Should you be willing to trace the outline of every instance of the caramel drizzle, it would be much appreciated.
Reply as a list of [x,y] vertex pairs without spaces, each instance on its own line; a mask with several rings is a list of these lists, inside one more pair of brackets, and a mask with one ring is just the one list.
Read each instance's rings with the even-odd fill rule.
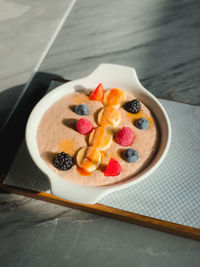
[[[121,99],[119,96],[119,89],[112,89],[115,95],[110,95],[112,101],[109,102],[111,102],[110,105],[106,106],[104,104],[104,108],[101,121],[99,124],[101,125],[95,129],[94,135],[93,139],[95,140],[95,134],[97,130],[97,133],[100,132],[100,137],[97,136],[96,141],[97,144],[93,144],[94,150],[92,148],[91,152],[92,154],[95,153],[95,149],[97,149],[101,152],[103,151],[99,148],[98,147],[98,140],[100,145],[101,144],[100,139],[103,138],[104,135],[100,129],[100,128],[104,128],[107,132],[107,129],[105,129],[108,125],[111,125],[111,123],[109,119],[111,114],[113,114],[113,118],[118,117],[120,113],[120,112],[117,108],[112,106],[111,104],[117,105],[120,104]],[[82,167],[83,169],[89,166],[91,165],[89,164],[96,164],[92,162],[92,155],[88,154],[87,153],[88,148],[86,151],[86,157],[84,160]],[[115,99],[114,99],[116,95],[116,101],[114,101]],[[117,90],[117,95],[116,93]],[[103,104],[103,101],[102,102]]]

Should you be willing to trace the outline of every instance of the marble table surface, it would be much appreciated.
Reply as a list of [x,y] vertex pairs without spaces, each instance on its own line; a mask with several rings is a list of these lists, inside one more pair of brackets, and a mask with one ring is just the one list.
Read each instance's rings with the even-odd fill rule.
[[[200,59],[199,55],[200,33],[199,29],[200,21],[199,11],[200,4],[198,0],[169,1],[163,0],[138,1],[134,0],[115,1],[97,0],[77,0],[51,47],[39,66],[38,71],[42,73],[61,75],[67,79],[75,79],[90,73],[100,62],[121,64],[135,67],[144,86],[156,96],[200,105]],[[195,241],[96,215],[67,208],[20,196],[1,193],[0,198],[0,267],[15,266],[19,267],[32,266],[85,266],[89,267],[98,266],[163,266],[200,267],[200,243]],[[0,103],[4,102],[0,94]],[[17,75],[18,69],[13,68]],[[52,1],[49,5],[54,5]]]
[[0,52],[1,62],[3,62],[3,67],[1,67],[0,78],[0,96],[1,100],[0,113],[0,128],[9,113],[18,98],[23,90],[32,73],[38,68],[38,65],[46,53],[51,42],[55,39],[55,35],[62,25],[63,20],[67,15],[75,0],[59,0],[59,5],[53,0],[46,0],[36,1],[26,0],[10,1],[0,0],[0,29],[1,39]]

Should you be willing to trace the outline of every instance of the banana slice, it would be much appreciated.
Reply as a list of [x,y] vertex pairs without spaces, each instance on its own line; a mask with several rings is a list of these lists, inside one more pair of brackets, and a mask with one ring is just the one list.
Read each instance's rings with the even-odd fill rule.
[[125,101],[127,96],[125,91],[121,90],[117,88],[113,88],[107,91],[106,92],[104,96],[104,105],[111,106],[117,108]]
[[97,127],[97,128],[93,130],[89,137],[89,144],[90,146],[94,146],[98,149],[100,150],[104,150],[108,148],[111,144],[112,143],[112,139],[113,135],[112,132],[103,127]]
[[88,172],[92,172],[96,170],[100,164],[101,162],[101,155],[100,151],[93,146],[86,146],[79,150],[78,154],[77,155],[76,159],[78,166],[87,171]]
[[100,111],[98,115],[98,123],[99,125],[104,127],[107,126],[111,126],[116,127],[119,123],[121,120],[121,115],[120,111],[115,108],[111,106],[107,106]]

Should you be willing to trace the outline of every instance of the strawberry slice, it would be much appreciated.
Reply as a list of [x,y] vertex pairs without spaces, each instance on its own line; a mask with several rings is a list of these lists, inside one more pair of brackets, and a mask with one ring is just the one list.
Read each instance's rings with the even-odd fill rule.
[[104,88],[102,84],[101,82],[90,96],[89,99],[92,100],[100,101],[103,100],[104,94]]
[[107,176],[116,176],[120,174],[122,170],[122,168],[118,161],[112,158],[111,158],[105,170],[104,175]]

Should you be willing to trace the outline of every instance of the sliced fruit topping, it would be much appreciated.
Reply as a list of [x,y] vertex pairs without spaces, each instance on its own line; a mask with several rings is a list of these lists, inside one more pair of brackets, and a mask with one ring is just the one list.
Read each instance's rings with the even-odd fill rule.
[[104,94],[104,88],[102,84],[103,83],[100,83],[90,96],[89,99],[92,100],[100,101],[103,100]]
[[129,163],[132,163],[137,161],[139,157],[139,155],[137,151],[131,148],[130,148],[126,150],[125,150],[122,155],[123,159]]
[[113,138],[112,132],[103,127],[96,127],[92,132],[89,137],[89,145],[94,146],[98,149],[100,150],[104,150],[108,148],[111,145],[112,141],[112,136]]
[[97,169],[101,162],[101,154],[99,150],[92,146],[86,146],[88,147],[83,147],[78,153],[76,159],[78,166],[85,170],[85,171],[90,172],[91,172]]
[[81,105],[77,105],[75,108],[75,113],[79,115],[87,115],[89,112],[88,106],[87,106],[84,104],[79,104]]
[[83,169],[84,168],[77,167],[77,170],[81,176],[89,176],[93,173],[91,172],[89,172]]
[[110,106],[116,107],[116,108],[120,106],[126,99],[126,92],[121,90],[117,88],[113,88],[109,90],[105,93],[104,98],[104,104]]
[[119,145],[124,146],[128,146],[132,144],[135,138],[135,136],[131,128],[127,127],[124,127],[118,131],[115,137],[115,140]]
[[142,130],[145,130],[149,128],[149,121],[145,118],[140,118],[136,120],[135,119],[134,125],[138,128]]
[[78,120],[76,124],[76,128],[77,130],[80,134],[86,134],[91,132],[93,128],[92,122],[84,118],[83,118],[79,120]]
[[122,169],[122,168],[118,161],[112,158],[111,158],[105,170],[104,175],[107,176],[117,176],[121,173]]
[[136,99],[132,99],[134,100],[129,101],[124,104],[124,109],[130,113],[136,114],[137,113],[140,111],[140,106],[141,108],[140,102]]
[[53,165],[58,169],[64,171],[69,170],[74,164],[74,159],[68,154],[64,152],[60,152],[62,153],[58,153],[56,157],[55,157],[53,161]]
[[98,124],[104,127],[109,125],[114,127],[118,125],[121,119],[121,115],[120,111],[115,108],[111,106],[107,106],[99,112],[98,117]]

